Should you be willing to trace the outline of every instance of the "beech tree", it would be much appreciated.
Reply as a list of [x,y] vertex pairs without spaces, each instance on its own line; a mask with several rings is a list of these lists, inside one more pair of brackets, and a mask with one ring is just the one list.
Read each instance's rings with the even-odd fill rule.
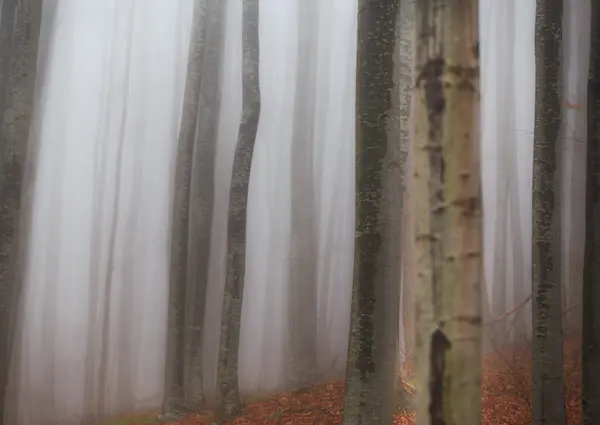
[[415,106],[412,117],[415,138],[414,191],[416,200],[417,298],[416,320],[417,326],[417,385],[419,389],[417,404],[417,424],[422,425],[456,424],[465,425],[480,425],[482,356],[481,288],[483,277],[481,187],[479,127],[479,77],[478,0],[455,0],[444,2],[444,8],[438,0],[423,0],[416,3],[416,21]]
[[242,73],[242,113],[234,156],[230,193],[228,223],[226,273],[217,372],[218,417],[222,420],[232,418],[239,413],[241,405],[238,388],[238,354],[245,271],[247,202],[252,160],[259,121],[261,105],[259,75],[259,0],[243,0],[242,47],[243,52]]
[[0,424],[4,424],[5,399],[12,353],[18,302],[23,274],[25,233],[23,224],[26,220],[28,203],[23,193],[29,143],[29,132],[31,124],[37,67],[37,58],[40,39],[42,0],[7,0],[0,3]]

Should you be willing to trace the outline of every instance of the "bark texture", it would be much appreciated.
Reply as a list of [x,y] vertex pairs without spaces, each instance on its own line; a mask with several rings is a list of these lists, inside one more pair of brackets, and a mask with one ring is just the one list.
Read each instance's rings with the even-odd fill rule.
[[586,228],[583,282],[583,325],[582,348],[582,385],[583,425],[595,425],[600,423],[600,360],[600,4],[591,1],[591,41],[589,75],[588,79],[587,122],[588,130],[587,147],[586,217],[585,224]]
[[419,389],[417,407],[417,424],[422,425],[476,425],[480,423],[481,393],[481,357],[482,329],[481,325],[482,245],[482,229],[479,130],[479,86],[478,0],[429,0],[417,2],[416,15],[416,56],[415,107],[412,118],[415,128],[415,169],[414,173],[416,205],[417,299],[416,321],[417,325],[417,385]]
[[532,269],[533,323],[532,402],[534,425],[552,424],[561,425],[566,424],[566,415],[563,385],[562,312],[561,281],[561,247],[560,162],[561,146],[560,141],[561,119],[561,56],[563,0],[537,0],[535,39],[536,71],[533,177]]
[[239,413],[241,405],[238,388],[238,359],[240,328],[245,272],[247,201],[252,160],[259,121],[261,105],[259,75],[259,0],[243,0],[242,47],[243,52],[242,73],[242,113],[233,163],[229,205],[226,272],[217,373],[218,416],[220,420],[226,420],[234,417]]
[[315,382],[317,367],[316,353],[317,345],[317,259],[318,247],[316,198],[313,166],[314,156],[314,140],[317,58],[317,33],[310,23],[318,19],[317,10],[318,5],[315,0],[298,0],[298,30],[296,92],[294,110],[294,130],[291,151],[291,255],[289,271],[290,275],[289,316],[290,388],[304,388]]
[[401,274],[401,229],[404,163],[407,155],[402,152],[398,128],[399,100],[394,81],[397,21],[400,0],[360,0],[358,7],[358,30],[356,92],[356,205],[355,252],[350,332],[343,417],[343,425],[375,425],[391,423],[394,410],[395,396],[394,392],[399,318],[399,294]]
[[24,226],[27,216],[26,210],[27,203],[23,191],[25,173],[29,142],[29,130],[31,124],[37,67],[37,59],[40,37],[42,6],[42,0],[5,0],[0,3],[0,212],[0,424],[4,424],[4,410],[7,386],[15,329],[15,324],[21,286],[24,257]]

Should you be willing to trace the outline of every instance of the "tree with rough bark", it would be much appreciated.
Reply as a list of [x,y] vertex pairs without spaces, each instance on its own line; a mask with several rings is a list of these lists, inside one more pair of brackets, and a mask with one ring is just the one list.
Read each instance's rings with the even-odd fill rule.
[[422,425],[476,425],[481,423],[482,330],[481,312],[482,308],[481,298],[483,275],[479,116],[480,83],[479,78],[478,0],[425,0],[416,2],[416,24],[415,105],[412,116],[415,140],[414,187],[416,211],[417,299],[416,315],[417,331],[417,424]]
[[402,204],[406,151],[402,149],[399,133],[399,93],[394,81],[399,0],[360,0],[358,6],[358,22],[356,98],[356,213],[354,271],[343,418],[344,425],[371,425],[391,423],[395,405],[395,372],[397,360],[401,266],[401,236]]
[[17,308],[23,274],[25,224],[28,213],[28,201],[23,191],[26,185],[25,176],[29,143],[29,136],[33,107],[41,24],[42,0],[7,0],[0,3],[0,424],[4,424],[4,410],[9,371],[13,349]]
[[585,224],[586,230],[584,254],[583,293],[582,374],[582,389],[583,425],[595,425],[600,423],[600,382],[598,378],[600,371],[600,287],[598,283],[600,278],[600,4],[591,1],[591,41],[587,101],[587,149],[586,206]]
[[167,345],[164,409],[166,416],[180,416],[187,411],[199,411],[203,405],[202,362],[202,334],[204,323],[205,302],[207,286],[214,198],[214,176],[218,117],[220,102],[220,71],[226,0],[195,0],[188,62],[176,163],[172,224]]
[[532,321],[533,325],[532,366],[532,404],[534,425],[552,424],[557,425],[566,425],[563,372],[561,272],[561,204],[560,158],[561,148],[560,140],[561,120],[561,63],[562,17],[563,0],[536,0],[535,41],[536,73],[532,208],[533,214],[532,233]]
[[259,77],[259,0],[243,0],[242,29],[242,49],[243,53],[242,70],[242,113],[234,156],[230,191],[228,223],[226,271],[217,371],[217,387],[218,419],[225,420],[234,417],[239,414],[241,406],[238,387],[238,358],[240,329],[245,273],[247,202],[251,167],[260,116],[261,104]]
[[290,276],[289,315],[289,360],[290,371],[289,375],[291,388],[304,388],[315,382],[317,370],[317,255],[318,250],[317,217],[317,208],[313,165],[316,88],[317,54],[317,31],[308,23],[315,22],[318,18],[317,11],[318,3],[314,0],[297,0],[298,29],[296,89],[291,154],[291,250],[289,272]]

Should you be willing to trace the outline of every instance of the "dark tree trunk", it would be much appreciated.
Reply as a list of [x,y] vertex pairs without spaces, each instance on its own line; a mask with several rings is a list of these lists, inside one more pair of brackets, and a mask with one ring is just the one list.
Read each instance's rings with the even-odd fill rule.
[[[399,294],[401,274],[400,252],[401,242],[400,234],[405,156],[401,152],[398,124],[399,102],[393,100],[394,84],[397,22],[400,0],[365,0],[359,2],[356,91],[356,208],[354,275],[343,419],[344,425],[375,425],[391,423],[395,405],[395,377],[399,315]],[[390,138],[390,130],[395,130],[396,138]]]
[[561,283],[561,235],[560,176],[561,84],[562,0],[537,0],[535,43],[536,71],[534,150],[533,177],[533,241],[532,266],[533,324],[532,401],[534,425],[566,425],[566,415],[563,384],[562,310]]
[[595,1],[591,1],[591,41],[589,77],[588,81],[587,122],[588,127],[587,148],[586,217],[586,228],[583,285],[583,325],[582,348],[582,379],[583,425],[595,425],[600,424],[600,352],[600,4]]
[[26,196],[23,191],[34,95],[41,22],[42,0],[5,0],[0,3],[0,212],[0,424],[4,423],[4,405],[12,402],[5,399],[12,353],[16,319],[23,273],[24,255],[24,226],[27,215]]
[[241,405],[238,388],[238,360],[239,340],[245,272],[247,201],[252,160],[260,115],[259,54],[259,0],[243,0],[242,47],[243,51],[242,74],[242,114],[233,163],[229,205],[226,272],[217,373],[218,416],[221,421],[234,417],[239,413]]

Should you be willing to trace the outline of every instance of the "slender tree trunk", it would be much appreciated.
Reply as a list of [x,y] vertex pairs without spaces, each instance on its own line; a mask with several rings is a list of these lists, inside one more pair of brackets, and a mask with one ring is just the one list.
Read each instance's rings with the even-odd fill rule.
[[197,73],[193,78],[201,78],[198,104],[190,191],[189,245],[188,250],[184,342],[184,390],[186,411],[197,412],[202,409],[204,400],[203,389],[203,371],[202,364],[204,318],[205,312],[212,230],[214,199],[216,152],[217,146],[217,129],[221,104],[220,91],[221,65],[224,40],[226,0],[203,0],[208,2],[203,24],[204,30],[204,45],[200,68],[194,68]]
[[242,35],[243,39],[242,86],[243,91],[242,102],[242,114],[233,164],[229,206],[227,252],[226,279],[225,283],[217,373],[218,416],[222,421],[238,415],[241,405],[238,388],[238,358],[240,327],[245,273],[247,203],[252,160],[259,121],[261,105],[259,75],[259,0],[243,0]]
[[196,0],[194,4],[194,13],[192,23],[192,30],[180,130],[177,150],[172,217],[169,281],[169,296],[165,391],[163,410],[170,417],[181,416],[185,411],[184,369],[185,345],[184,335],[185,327],[186,290],[188,279],[188,260],[190,217],[190,194],[192,170],[201,85],[201,69],[204,46],[204,20],[206,13],[206,0]]
[[566,415],[563,385],[562,312],[561,281],[561,232],[560,179],[561,81],[562,0],[537,0],[535,44],[536,64],[536,85],[533,174],[533,250],[532,255],[533,335],[532,388],[533,425],[566,425]]
[[398,124],[399,100],[394,100],[394,62],[399,0],[360,0],[358,7],[357,73],[356,82],[356,220],[354,274],[343,421],[344,425],[375,425],[391,423],[394,410],[395,396],[394,392],[399,316],[399,295],[401,272],[401,219],[405,154],[400,143]]
[[305,388],[315,381],[317,368],[316,352],[317,346],[317,307],[316,298],[318,237],[317,232],[317,217],[313,162],[315,94],[317,63],[317,35],[311,23],[318,19],[317,10],[318,6],[314,0],[298,0],[298,45],[295,107],[294,116],[294,132],[291,153],[291,244],[289,312],[290,376],[292,388]]
[[478,0],[428,0],[417,2],[415,108],[413,115],[415,130],[416,245],[418,258],[417,305],[417,385],[421,390],[418,395],[417,421],[418,425],[478,425],[481,421],[481,356],[482,330],[481,326],[482,231],[479,129],[479,71]]
[[25,233],[22,229],[26,217],[22,189],[29,142],[29,132],[32,115],[41,22],[42,0],[5,0],[0,3],[0,211],[0,424],[4,423],[4,409],[15,329],[16,317],[23,274],[24,246],[21,239]]
[[591,40],[590,59],[587,100],[587,125],[588,129],[587,148],[586,216],[586,230],[583,283],[582,381],[583,425],[590,425],[600,424],[600,361],[600,196],[600,6],[599,2],[591,1]]

